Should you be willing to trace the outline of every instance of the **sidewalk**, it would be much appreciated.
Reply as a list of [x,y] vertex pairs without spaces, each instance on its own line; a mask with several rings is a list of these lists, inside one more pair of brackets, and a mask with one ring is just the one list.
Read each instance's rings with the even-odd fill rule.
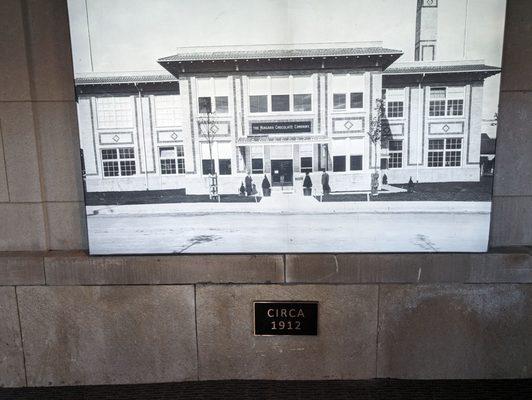
[[171,214],[251,213],[282,214],[323,214],[346,213],[447,213],[451,214],[474,213],[489,214],[491,210],[491,202],[473,202],[413,201],[346,202],[321,202],[312,196],[304,196],[298,192],[285,192],[277,191],[272,193],[272,197],[263,197],[260,202],[240,203],[190,203],[156,204],[123,205],[117,206],[86,206],[87,215],[98,215]]

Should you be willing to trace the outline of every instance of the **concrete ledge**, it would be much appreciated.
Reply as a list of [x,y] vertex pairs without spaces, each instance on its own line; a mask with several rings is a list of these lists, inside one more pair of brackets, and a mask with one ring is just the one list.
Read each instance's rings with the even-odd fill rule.
[[83,253],[53,252],[44,257],[44,263],[48,285],[95,285],[118,284],[161,284],[206,283],[272,283],[284,281],[284,268],[282,256],[261,255],[248,255],[190,256],[186,255],[174,256],[134,256],[92,257]]
[[17,301],[15,288],[11,287],[0,287],[0,387],[17,387],[25,385],[25,371],[24,360],[18,314],[17,309]]
[[528,249],[522,249],[514,253],[483,253],[473,254],[469,253],[388,254],[350,254],[328,255],[324,254],[308,255],[286,255],[286,283],[447,283],[532,283],[532,255]]
[[41,285],[45,284],[44,268],[43,263],[43,256],[35,253],[0,253],[0,286],[5,285]]
[[27,252],[0,252],[0,285],[101,285],[134,284],[259,283],[334,283],[338,284],[373,283],[532,283],[532,249],[528,247],[514,248],[500,248],[488,253],[364,254],[336,254],[260,255],[194,255],[140,256],[90,256],[81,251]]

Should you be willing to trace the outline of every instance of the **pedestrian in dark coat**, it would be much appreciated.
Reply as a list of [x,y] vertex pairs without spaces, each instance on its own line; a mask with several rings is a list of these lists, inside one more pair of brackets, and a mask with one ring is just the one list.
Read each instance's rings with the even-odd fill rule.
[[306,172],[305,175],[304,182],[303,180],[304,194],[306,196],[310,196],[312,192],[312,181],[310,176],[308,172]]
[[245,189],[247,196],[251,196],[252,192],[252,185],[253,181],[248,171],[247,177],[246,175],[245,180]]
[[328,174],[324,169],[321,178],[321,180],[323,192],[323,194],[327,195],[328,194],[331,192],[331,189],[329,185],[329,176]]
[[269,181],[266,174],[265,176],[264,174],[264,178],[262,182],[262,187],[263,195],[265,196],[269,196],[270,194],[270,188],[271,186]]
[[414,191],[414,186],[415,186],[413,181],[411,176],[407,185],[407,192],[409,193],[413,193]]
[[240,187],[239,190],[240,196],[244,196],[245,194],[245,190],[244,183],[242,182]]

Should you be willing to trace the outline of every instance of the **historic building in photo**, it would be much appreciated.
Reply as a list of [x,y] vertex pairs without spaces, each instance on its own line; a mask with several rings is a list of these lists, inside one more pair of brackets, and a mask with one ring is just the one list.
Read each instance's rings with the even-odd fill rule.
[[[331,191],[366,191],[370,189],[372,172],[378,170],[381,180],[385,173],[389,183],[406,183],[410,179],[422,182],[479,181],[483,84],[485,78],[500,72],[499,68],[485,65],[482,61],[437,61],[437,0],[419,0],[414,62],[398,62],[403,51],[384,47],[379,43],[345,43],[265,47],[259,46],[178,49],[177,54],[159,59],[159,64],[167,71],[115,74],[90,73],[76,78],[80,132],[87,191],[94,192],[175,189],[185,189],[187,194],[200,194],[209,192],[209,174],[217,174],[220,193],[236,193],[245,176],[250,173],[259,188],[265,174],[273,185],[300,186],[305,173],[309,172],[318,188],[322,169],[329,171]],[[383,139],[374,147],[368,134],[378,112],[378,99],[384,104]]]

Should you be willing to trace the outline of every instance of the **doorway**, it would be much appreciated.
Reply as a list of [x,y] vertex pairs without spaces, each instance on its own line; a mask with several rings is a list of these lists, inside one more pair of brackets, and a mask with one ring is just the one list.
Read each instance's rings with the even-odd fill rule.
[[271,160],[272,180],[272,186],[293,186],[293,160]]

